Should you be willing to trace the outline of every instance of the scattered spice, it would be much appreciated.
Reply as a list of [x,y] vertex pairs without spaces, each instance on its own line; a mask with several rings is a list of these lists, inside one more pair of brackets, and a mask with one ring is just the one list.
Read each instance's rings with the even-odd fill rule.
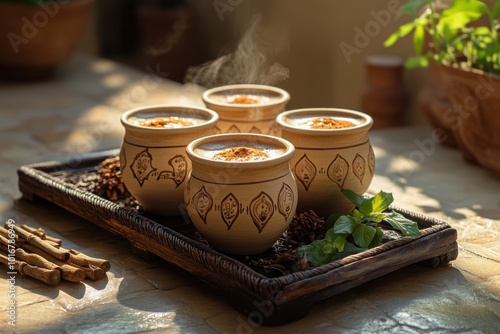
[[308,122],[307,123],[308,126],[314,129],[339,129],[353,127],[356,125],[354,123],[350,121],[337,119],[330,117],[317,117]]
[[225,149],[218,153],[213,156],[213,158],[218,160],[233,161],[250,161],[263,160],[269,157],[267,153],[260,149],[243,146],[233,147]]
[[182,127],[195,125],[197,123],[193,119],[181,117],[157,117],[154,118],[141,119],[137,122],[139,126],[158,128],[178,128]]
[[98,164],[96,170],[73,175],[66,175],[65,177],[67,181],[74,184],[79,188],[115,202],[123,207],[133,208],[139,210],[139,203],[130,193],[126,188],[123,182],[121,173],[119,157],[111,157]]
[[254,97],[251,97],[247,95],[239,95],[231,100],[230,103],[237,104],[255,104],[259,103],[259,102],[258,98]]

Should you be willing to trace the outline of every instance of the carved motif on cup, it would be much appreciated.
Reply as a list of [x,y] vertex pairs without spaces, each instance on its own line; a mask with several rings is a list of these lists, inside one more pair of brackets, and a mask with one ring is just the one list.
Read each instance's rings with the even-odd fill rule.
[[274,213],[274,205],[273,201],[269,195],[264,192],[260,192],[258,196],[253,199],[249,205],[249,213],[255,225],[260,233],[261,233]]
[[261,134],[262,133],[260,129],[254,126],[252,126],[252,128],[248,131],[251,133]]
[[363,179],[365,174],[365,160],[360,154],[356,154],[355,158],[353,160],[352,165],[352,169],[355,176],[359,179],[361,184],[363,183]]
[[368,167],[371,174],[372,175],[374,175],[375,167],[375,157],[373,149],[371,145],[369,146],[368,163]]
[[155,172],[157,169],[152,166],[152,162],[153,158],[149,152],[147,148],[146,149],[137,154],[134,159],[130,167],[132,171],[133,176],[139,183],[142,188],[145,181],[149,178],[150,174]]
[[239,216],[240,212],[240,204],[237,198],[230,192],[222,201],[220,206],[220,210],[222,219],[226,225],[228,230],[230,230],[233,224]]
[[233,124],[227,129],[226,133],[241,133],[241,130],[234,124]]
[[176,155],[167,162],[171,166],[171,170],[166,170],[159,173],[157,180],[166,179],[172,179],[175,183],[177,188],[183,182],[186,176],[187,172],[187,161],[185,157],[181,155]]
[[310,185],[314,179],[317,173],[317,169],[313,162],[308,158],[305,153],[297,162],[295,165],[295,175],[299,181],[300,181],[307,191]]
[[343,187],[349,171],[349,163],[341,156],[338,153],[330,164],[327,171],[327,177],[334,182],[342,189]]
[[287,184],[283,183],[279,193],[278,196],[278,211],[285,217],[285,221],[293,212],[292,213],[294,198],[294,194],[291,187]]
[[278,136],[279,136],[281,129],[279,125],[275,122],[273,122],[270,127],[268,133],[269,135]]
[[203,187],[193,196],[193,204],[198,214],[205,224],[207,224],[207,220],[206,222],[208,212],[212,209],[213,205],[213,200],[210,194],[206,191],[205,186],[201,186]]
[[185,187],[184,192],[184,203],[187,207],[189,205],[191,201],[190,194],[190,183],[188,182]]
[[121,167],[122,169],[126,167],[124,166],[127,166],[127,161],[126,156],[125,147],[122,147],[120,151],[120,155],[119,160],[120,158]]

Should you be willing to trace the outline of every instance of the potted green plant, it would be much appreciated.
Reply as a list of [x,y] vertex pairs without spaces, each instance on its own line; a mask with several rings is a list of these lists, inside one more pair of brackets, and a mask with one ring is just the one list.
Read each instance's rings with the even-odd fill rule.
[[[425,67],[434,62],[439,66],[441,76],[453,106],[443,118],[451,124],[465,158],[470,161],[476,162],[490,170],[500,174],[500,0],[492,1],[468,0],[452,0],[445,3],[438,0],[410,0],[401,8],[412,15],[412,20],[402,25],[383,44],[388,47],[407,35],[413,34],[414,56],[405,61],[408,68]],[[430,39],[430,45],[425,47]]]
[[38,79],[45,78],[70,57],[76,49],[80,40],[90,15],[94,0],[0,0],[0,56],[0,79]]

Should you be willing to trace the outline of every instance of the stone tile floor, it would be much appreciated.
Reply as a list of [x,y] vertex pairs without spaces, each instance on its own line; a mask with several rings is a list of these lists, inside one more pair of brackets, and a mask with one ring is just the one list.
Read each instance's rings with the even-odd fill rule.
[[76,283],[64,282],[53,288],[28,278],[16,276],[15,327],[8,325],[9,286],[7,270],[0,270],[0,333],[272,333],[276,332],[297,333],[498,333],[500,326],[500,177],[463,161],[458,151],[432,142],[431,129],[424,127],[372,131],[371,137],[377,159],[376,172],[370,191],[393,191],[398,206],[444,220],[458,230],[459,258],[447,266],[431,269],[418,266],[411,266],[371,281],[316,305],[307,317],[280,327],[266,327],[258,326],[233,309],[220,294],[190,274],[162,260],[145,261],[134,255],[128,242],[52,204],[23,200],[17,186],[17,167],[38,161],[63,160],[87,152],[119,147],[123,133],[119,120],[121,113],[134,107],[159,103],[201,104],[200,90],[195,87],[183,86],[103,60],[78,55],[50,81],[27,84],[0,84],[0,209],[2,222],[12,218],[18,223],[44,228],[47,232],[62,239],[65,246],[94,256],[110,259],[112,268],[103,281]]

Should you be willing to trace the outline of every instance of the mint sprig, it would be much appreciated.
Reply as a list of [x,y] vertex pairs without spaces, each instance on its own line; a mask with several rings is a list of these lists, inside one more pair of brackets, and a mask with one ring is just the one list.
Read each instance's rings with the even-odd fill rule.
[[361,252],[374,247],[381,243],[383,235],[382,229],[376,225],[384,221],[400,232],[405,236],[412,237],[417,237],[421,236],[421,232],[418,227],[417,223],[407,218],[395,211],[385,212],[393,201],[392,194],[381,191],[374,196],[369,198],[361,196],[350,190],[344,189],[341,192],[357,207],[349,214],[342,215],[338,214],[333,214],[327,219],[327,223],[330,227],[326,233],[324,239],[318,240],[302,247],[298,250],[299,254],[305,254],[309,261],[317,265],[325,264],[353,254]]

